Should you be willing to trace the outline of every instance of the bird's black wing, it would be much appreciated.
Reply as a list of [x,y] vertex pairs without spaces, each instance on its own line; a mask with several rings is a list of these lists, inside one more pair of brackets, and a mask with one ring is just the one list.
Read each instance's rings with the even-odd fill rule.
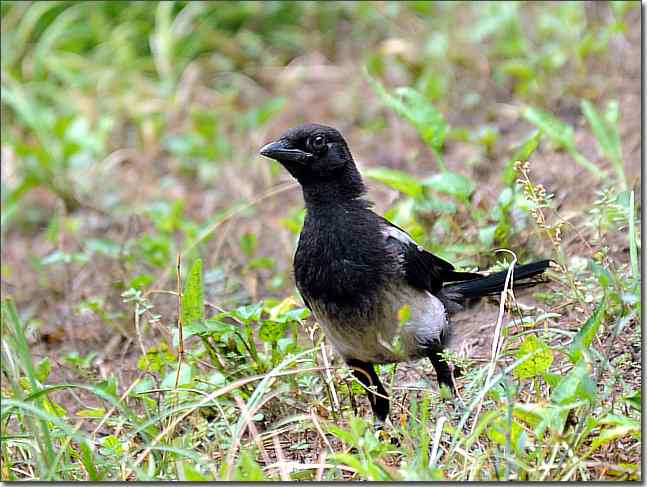
[[441,290],[445,282],[461,281],[474,279],[482,276],[481,274],[455,271],[452,264],[429,252],[419,245],[403,229],[382,218],[382,230],[386,240],[387,249],[397,255],[401,262],[407,282],[414,287],[436,293]]

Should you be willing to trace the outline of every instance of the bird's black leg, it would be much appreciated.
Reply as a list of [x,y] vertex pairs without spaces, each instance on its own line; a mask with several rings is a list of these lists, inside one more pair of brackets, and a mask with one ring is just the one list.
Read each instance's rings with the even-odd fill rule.
[[444,349],[439,345],[433,345],[428,347],[427,354],[436,372],[439,385],[446,385],[453,393],[455,390],[449,366],[447,362],[442,358],[441,354]]
[[[390,405],[387,393],[374,369],[373,364],[353,359],[348,359],[347,364],[353,369],[353,373],[360,382],[370,390],[367,392],[370,404],[378,422],[378,425],[385,422],[389,412]],[[378,394],[375,394],[369,389],[373,386]]]

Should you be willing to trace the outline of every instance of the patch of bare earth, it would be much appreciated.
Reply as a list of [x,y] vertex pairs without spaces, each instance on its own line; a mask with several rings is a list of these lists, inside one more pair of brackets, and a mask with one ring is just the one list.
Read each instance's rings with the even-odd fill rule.
[[[55,365],[50,383],[84,381],[78,370],[62,360],[71,350],[82,354],[97,353],[87,374],[97,378],[117,377],[121,393],[140,373],[135,364],[141,353],[137,339],[141,338],[144,348],[167,338],[176,319],[174,297],[156,294],[152,299],[163,319],[161,327],[147,327],[137,338],[131,309],[121,301],[122,284],[131,278],[132,270],[110,259],[97,258],[84,265],[73,264],[41,271],[30,261],[32,255],[42,257],[57,249],[76,251],[85,236],[108,237],[124,244],[150,229],[139,221],[85,210],[79,217],[95,222],[86,233],[69,240],[50,242],[44,239],[39,228],[9,233],[1,250],[2,262],[10,265],[12,272],[2,279],[2,296],[12,296],[35,332],[29,338],[34,358],[50,357]],[[357,71],[357,63],[350,58],[333,63],[317,53],[293,61],[288,67],[264,72],[265,90],[289,96],[288,109],[274,119],[267,131],[257,130],[233,140],[237,145],[236,161],[222,167],[217,187],[196,189],[180,178],[172,187],[160,188],[160,177],[176,170],[159,154],[136,154],[121,163],[114,173],[114,182],[126,204],[134,207],[152,199],[184,199],[187,217],[202,221],[240,199],[252,200],[266,190],[271,180],[268,164],[256,156],[256,148],[288,127],[305,120],[334,124],[345,134],[361,167],[389,165],[426,177],[437,168],[412,129],[393,115],[388,115],[389,127],[376,136],[358,128],[358,122],[373,115],[381,106]],[[293,290],[290,269],[294,237],[279,223],[290,208],[298,209],[302,203],[299,189],[294,187],[259,200],[252,217],[239,213],[221,227],[206,245],[206,267],[220,265],[233,274],[241,270],[245,257],[238,247],[239,236],[248,231],[258,235],[259,254],[272,256],[286,276],[286,285],[275,294],[282,297]],[[618,97],[621,115],[620,128],[627,176],[640,201],[641,107],[640,66],[640,12],[636,8],[627,20],[629,32],[625,39],[614,40],[612,71],[597,73],[605,79],[606,92],[599,92],[601,100]],[[582,228],[587,210],[595,199],[593,178],[565,153],[542,148],[532,157],[531,176],[555,195],[562,217],[573,217],[573,225]],[[446,161],[451,170],[468,173],[480,182],[474,198],[490,206],[500,191],[500,172],[510,145],[523,139],[532,127],[518,120],[517,114],[495,109],[497,123],[503,136],[488,164],[466,167],[465,161],[477,155],[469,145],[451,141],[446,148]],[[478,362],[488,362],[498,309],[495,304],[487,303],[454,320],[452,349]],[[286,429],[275,443],[270,435],[264,442],[267,456],[258,460],[274,462],[281,456],[304,465],[320,462],[325,441],[315,429]],[[432,368],[424,361],[397,367],[393,418],[401,417],[401,405],[416,386],[435,387]],[[588,159],[605,166],[581,115],[574,118],[577,145]],[[621,443],[613,443],[614,452],[600,450],[599,457],[608,462],[637,462],[642,452],[633,445],[624,451]],[[78,310],[77,303],[94,296],[103,297],[107,311],[116,317],[108,322],[94,312]],[[383,211],[398,195],[371,182],[368,189],[378,211]],[[88,406],[89,397],[61,392],[57,399],[72,413]],[[251,300],[262,298],[263,276],[244,276],[241,282]],[[590,255],[591,247],[565,230],[566,254]],[[575,327],[582,322],[582,311],[561,308],[563,316],[558,326]],[[58,207],[56,199],[46,194],[32,194],[27,197],[52,214]],[[620,337],[611,354],[630,351],[632,363],[640,363],[640,351]],[[218,103],[216,95],[197,86],[188,96],[205,104]],[[621,262],[628,262],[627,243],[620,239],[609,243],[613,254]],[[158,289],[174,290],[174,276],[158,273]],[[640,369],[625,368],[625,379],[640,388]],[[456,123],[471,126],[472,119],[462,114],[447,114]],[[365,397],[357,398],[360,413],[371,414]],[[500,98],[500,93],[480,92],[483,100]],[[538,252],[551,250],[538,240],[533,248]],[[218,303],[222,296],[212,290],[208,299]],[[576,106],[568,106],[562,112],[579,113]],[[307,445],[301,449],[290,448],[299,442]],[[281,182],[289,182],[289,176],[281,176]],[[521,302],[532,302],[523,296]]]

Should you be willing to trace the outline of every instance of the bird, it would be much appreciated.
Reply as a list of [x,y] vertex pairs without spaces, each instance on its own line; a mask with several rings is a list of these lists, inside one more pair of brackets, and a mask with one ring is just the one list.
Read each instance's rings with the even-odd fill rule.
[[[377,427],[383,425],[389,416],[390,399],[375,370],[375,365],[415,360],[427,357],[435,370],[438,383],[456,393],[450,367],[443,355],[451,335],[451,317],[479,298],[501,294],[508,271],[488,274],[459,271],[450,263],[426,250],[405,231],[372,210],[373,205],[366,197],[366,188],[347,143],[339,131],[326,125],[307,123],[292,128],[259,150],[261,155],[279,162],[301,185],[306,212],[293,263],[295,284],[305,305],[314,315],[335,350],[365,387]],[[549,266],[551,260],[541,260],[513,268],[515,287],[531,287]]]

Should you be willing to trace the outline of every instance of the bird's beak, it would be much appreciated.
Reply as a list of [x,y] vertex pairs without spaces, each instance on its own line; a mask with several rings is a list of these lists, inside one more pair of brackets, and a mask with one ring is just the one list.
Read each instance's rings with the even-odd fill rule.
[[283,139],[269,143],[260,149],[260,154],[266,157],[282,162],[293,162],[301,164],[305,164],[308,160],[312,158],[312,154],[306,152],[299,149],[289,147]]

